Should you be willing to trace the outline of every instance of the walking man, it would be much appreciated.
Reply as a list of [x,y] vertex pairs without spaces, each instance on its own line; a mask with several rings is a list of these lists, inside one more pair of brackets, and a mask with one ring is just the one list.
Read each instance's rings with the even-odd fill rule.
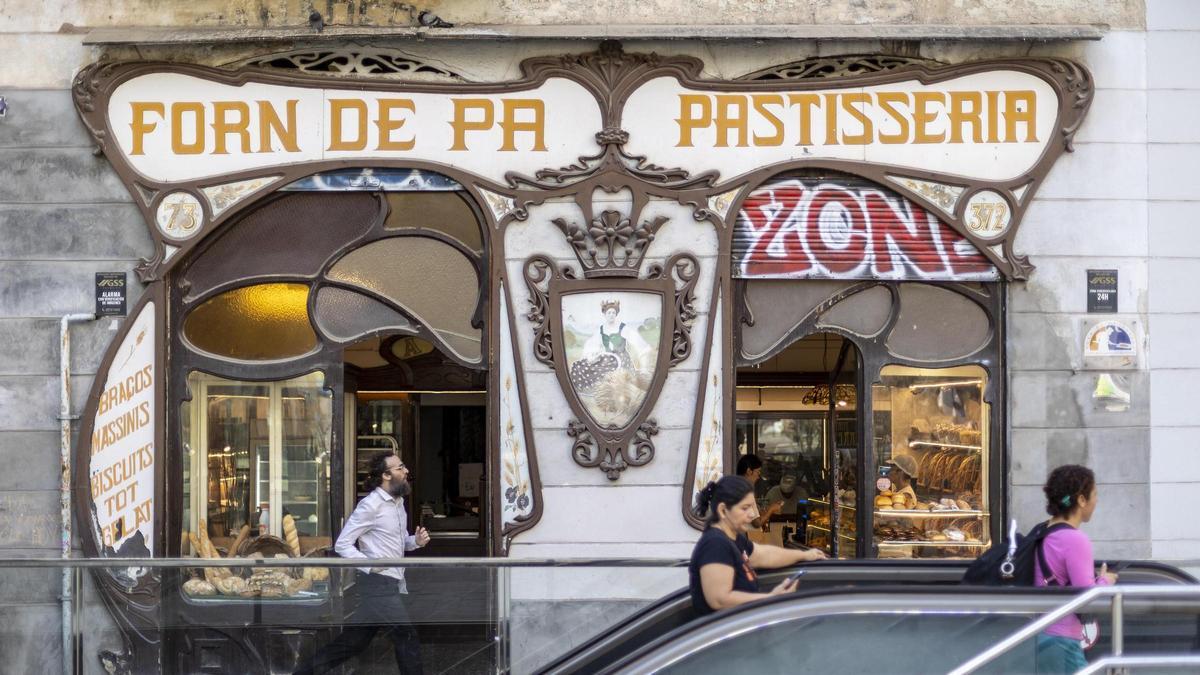
[[[339,637],[318,651],[309,664],[297,671],[297,675],[326,672],[364,650],[379,630],[384,630],[391,642],[400,671],[406,675],[422,673],[418,636],[409,618],[404,601],[407,588],[403,568],[358,568],[359,606]],[[425,546],[430,538],[424,527],[417,527],[415,535],[409,535],[404,500],[411,492],[407,468],[393,452],[389,451],[373,457],[365,486],[372,491],[360,502],[340,533],[335,545],[336,552],[340,557],[368,559],[404,557],[405,552]]]

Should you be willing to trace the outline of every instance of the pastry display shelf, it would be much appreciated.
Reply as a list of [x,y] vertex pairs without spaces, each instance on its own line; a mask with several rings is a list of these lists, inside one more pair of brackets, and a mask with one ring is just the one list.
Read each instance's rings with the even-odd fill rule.
[[[809,499],[809,503],[827,507],[831,506],[828,501],[813,499]],[[845,504],[839,504],[838,507],[842,509],[851,510],[856,510],[856,506]]]
[[[829,528],[814,524],[809,523],[807,527],[812,530],[827,533],[832,532]],[[839,538],[848,541],[855,541],[855,537],[850,535],[839,533]]]
[[989,512],[980,510],[900,510],[893,509],[887,510],[876,509],[874,513],[877,518],[899,517],[914,518],[950,518],[983,517],[990,515]]
[[981,451],[985,449],[981,446],[960,444],[932,441],[909,441],[909,448],[930,447],[956,449],[972,451]]
[[945,541],[913,540],[883,540],[874,542],[881,547],[916,546],[955,547],[983,548],[989,546],[990,544],[978,541],[968,541],[958,542],[949,540]]

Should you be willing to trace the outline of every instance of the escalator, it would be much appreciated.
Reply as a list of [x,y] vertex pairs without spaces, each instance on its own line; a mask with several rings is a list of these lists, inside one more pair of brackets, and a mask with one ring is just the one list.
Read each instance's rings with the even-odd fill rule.
[[[925,673],[946,672],[1074,596],[1072,589],[987,588],[960,585],[965,562],[860,560],[810,564],[799,593],[775,597],[698,619],[693,613],[686,588],[666,596],[604,634],[585,643],[538,671],[542,673],[739,672],[846,672]],[[1168,603],[1154,599],[1153,611],[1132,613],[1124,622],[1125,652],[1184,653],[1200,649],[1200,596],[1193,600]],[[1109,569],[1121,569],[1121,585],[1194,586],[1197,580],[1175,568],[1153,562],[1113,563]],[[977,672],[1032,672],[1032,642]],[[1108,654],[1111,626],[1102,618],[1100,638],[1092,653]],[[759,577],[765,588],[780,582],[788,573],[785,569]]]

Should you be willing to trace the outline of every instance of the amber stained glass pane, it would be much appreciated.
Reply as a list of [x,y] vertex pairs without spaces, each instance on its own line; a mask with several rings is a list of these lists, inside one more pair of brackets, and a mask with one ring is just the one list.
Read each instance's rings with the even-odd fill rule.
[[273,283],[242,287],[213,297],[191,311],[184,321],[184,336],[193,348],[222,357],[243,360],[273,360],[299,357],[317,348],[317,338],[309,323],[307,309],[308,288],[305,284]]

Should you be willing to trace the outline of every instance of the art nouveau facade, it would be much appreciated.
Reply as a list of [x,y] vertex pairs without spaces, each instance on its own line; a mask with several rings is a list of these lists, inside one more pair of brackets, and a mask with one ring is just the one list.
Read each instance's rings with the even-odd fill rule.
[[[879,16],[879,35],[913,36],[902,44],[829,27],[834,40],[516,40],[344,38],[132,52],[118,35],[66,70],[7,97],[11,111],[0,127],[22,185],[5,196],[10,231],[23,213],[57,230],[87,227],[96,243],[60,245],[52,267],[34,261],[56,245],[20,237],[8,266],[31,293],[7,306],[14,338],[37,333],[23,318],[73,311],[35,279],[60,272],[64,299],[90,294],[90,274],[126,266],[138,287],[116,332],[83,326],[96,373],[73,447],[73,506],[84,555],[179,557],[239,554],[257,538],[295,539],[290,555],[320,554],[357,499],[361,464],[374,448],[395,447],[420,475],[413,513],[443,530],[441,554],[541,557],[687,555],[700,523],[691,511],[695,490],[752,451],[806,487],[807,513],[784,522],[790,533],[845,557],[972,557],[1012,518],[1032,520],[1045,467],[1070,460],[1095,465],[1115,515],[1092,534],[1107,555],[1187,557],[1190,536],[1150,506],[1179,490],[1183,416],[1168,397],[1189,362],[1172,346],[1154,371],[1147,329],[1158,309],[1166,326],[1184,325],[1190,305],[1174,291],[1190,237],[1177,224],[1191,197],[1154,163],[1173,161],[1175,135],[1138,117],[1175,70],[1147,62],[1177,36],[1147,30],[1144,16],[1116,2],[1086,24],[1045,29],[1004,16],[940,40],[941,31]],[[514,596],[552,617],[555,597],[616,603],[602,576],[582,577],[566,596],[531,576],[514,578]],[[105,579],[120,625],[152,626],[159,616],[135,602],[163,591],[152,578]],[[898,453],[917,460],[919,504],[896,503],[876,488],[880,467]],[[79,176],[71,190],[51,193],[33,156],[58,143],[57,164]],[[1088,284],[1098,293],[1115,284],[1115,312],[1088,311]],[[39,105],[56,110],[69,135],[28,116]],[[16,491],[13,513],[55,513]],[[993,23],[1032,43],[987,39]],[[70,149],[88,142],[103,152],[93,160]],[[24,431],[12,411],[10,441]]]

